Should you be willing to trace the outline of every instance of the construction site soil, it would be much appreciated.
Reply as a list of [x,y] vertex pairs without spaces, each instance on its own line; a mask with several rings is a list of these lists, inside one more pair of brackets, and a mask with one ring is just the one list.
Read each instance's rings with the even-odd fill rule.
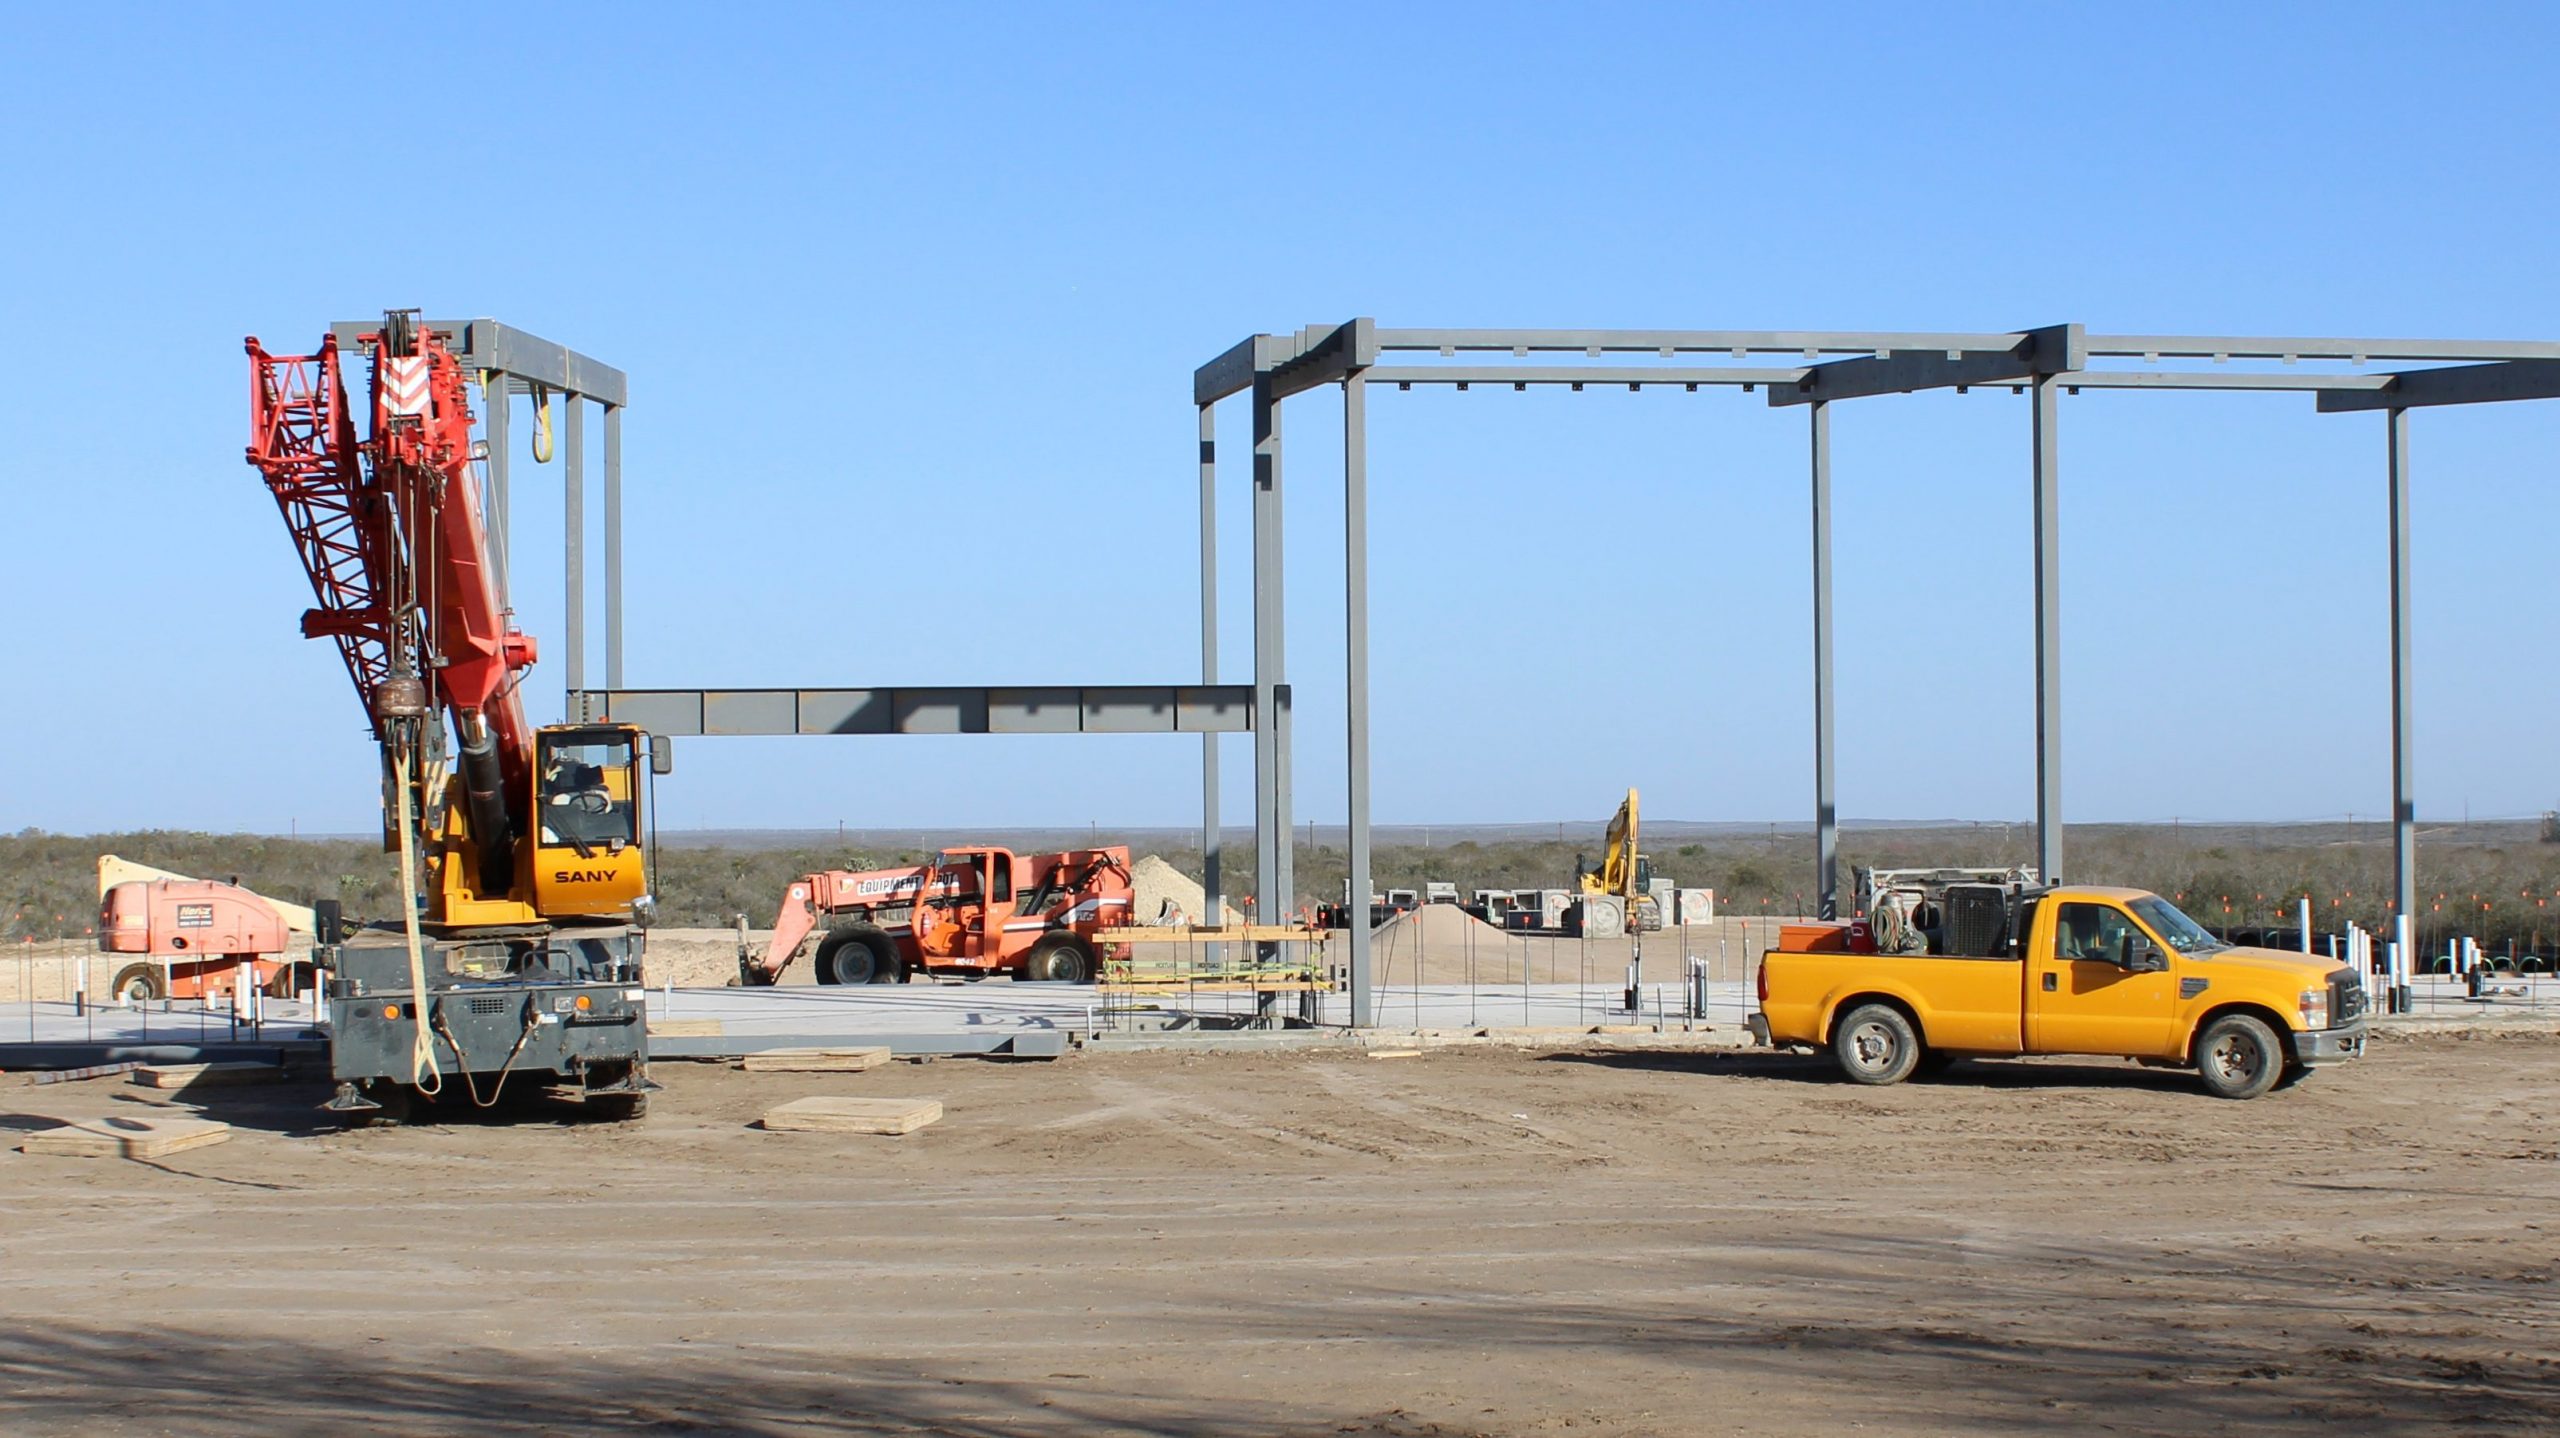
[[[0,1076],[0,1125],[164,1111],[230,1121],[232,1141],[150,1162],[0,1154],[0,1430],[15,1434],[836,1433],[1523,1434],[2435,1431],[2560,1430],[2559,1035],[2381,1038],[2368,1059],[2251,1104],[2206,1099],[2189,1077],[2108,1063],[1976,1064],[1890,1090],[1849,1087],[1815,1060],[1746,1053],[1435,1051],[1394,1061],[1336,1052],[1079,1054],[1050,1064],[946,1060],[849,1075],[760,1074],[666,1062],[653,1114],[632,1126],[579,1126],[540,1102],[408,1128],[341,1132],[319,1119],[313,1082],[173,1095],[105,1080],[53,1085]],[[773,1104],[820,1093],[941,1100],[946,1118],[906,1138],[766,1133],[755,1122]]]

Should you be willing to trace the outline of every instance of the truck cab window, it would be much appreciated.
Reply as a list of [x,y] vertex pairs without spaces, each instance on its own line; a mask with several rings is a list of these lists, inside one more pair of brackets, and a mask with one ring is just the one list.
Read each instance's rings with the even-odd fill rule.
[[2110,905],[2081,902],[2061,904],[2058,912],[2056,954],[2063,960],[2119,964],[2128,953],[2140,932],[2126,913]]
[[618,847],[636,842],[635,807],[631,801],[632,750],[628,742],[598,741],[556,743],[544,749],[538,797],[541,835],[543,843]]

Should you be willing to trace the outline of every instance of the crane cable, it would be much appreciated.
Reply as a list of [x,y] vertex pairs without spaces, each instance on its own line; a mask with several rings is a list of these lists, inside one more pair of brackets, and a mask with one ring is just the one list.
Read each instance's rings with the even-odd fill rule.
[[428,996],[424,970],[418,902],[413,811],[409,778],[409,757],[405,748],[395,749],[394,760],[398,806],[402,891],[409,978],[412,1001],[409,1009],[413,1027],[412,1084],[430,1098],[441,1092],[442,1076],[437,1064],[427,1015]]

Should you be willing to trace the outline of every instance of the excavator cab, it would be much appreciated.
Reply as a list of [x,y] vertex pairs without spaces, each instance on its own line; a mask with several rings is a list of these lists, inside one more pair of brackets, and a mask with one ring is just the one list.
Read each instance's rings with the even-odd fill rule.
[[639,730],[628,725],[558,725],[537,731],[533,783],[531,851],[535,909],[546,916],[621,916],[646,892],[641,801],[645,750]]

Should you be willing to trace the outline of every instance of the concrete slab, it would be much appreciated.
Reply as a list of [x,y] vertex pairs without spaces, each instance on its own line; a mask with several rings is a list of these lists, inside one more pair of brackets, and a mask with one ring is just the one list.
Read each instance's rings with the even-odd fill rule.
[[228,1140],[230,1125],[196,1118],[152,1115],[101,1118],[29,1134],[20,1146],[22,1152],[33,1155],[151,1159]]
[[846,1132],[902,1136],[940,1120],[943,1110],[939,1100],[815,1096],[786,1103],[766,1112],[761,1123],[767,1130],[782,1132]]

